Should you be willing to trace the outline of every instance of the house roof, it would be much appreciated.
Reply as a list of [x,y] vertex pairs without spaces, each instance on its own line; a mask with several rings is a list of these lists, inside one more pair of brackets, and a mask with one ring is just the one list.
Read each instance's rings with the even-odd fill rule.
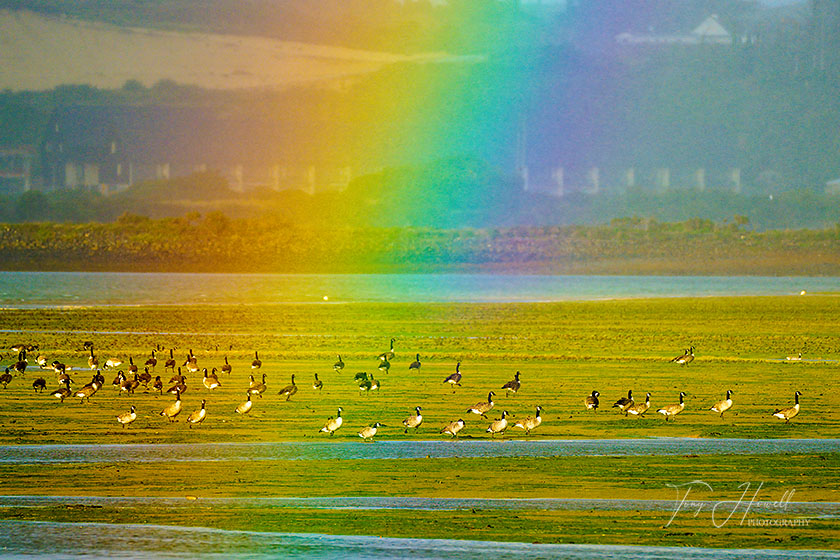
[[712,14],[690,32],[694,35],[706,38],[729,38],[730,34],[720,23],[716,14]]
[[731,35],[720,22],[717,15],[713,14],[707,17],[689,33],[682,31],[666,31],[667,26],[651,26],[644,32],[630,31],[625,31],[616,35],[615,40],[620,43],[633,44],[689,44],[712,43],[727,43],[732,41]]

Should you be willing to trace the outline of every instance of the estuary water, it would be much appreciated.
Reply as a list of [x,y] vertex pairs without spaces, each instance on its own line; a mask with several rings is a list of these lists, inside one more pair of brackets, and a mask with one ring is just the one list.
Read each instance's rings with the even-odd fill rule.
[[352,442],[203,443],[197,444],[132,444],[8,445],[0,446],[0,464],[91,463],[124,463],[318,460],[329,461],[433,458],[437,459],[456,458],[550,457],[561,456],[638,456],[784,454],[840,453],[840,439],[796,439],[670,438],[648,438],[643,439],[537,440],[522,440],[378,441],[374,443]]
[[788,295],[840,291],[840,277],[766,277],[744,276],[709,277],[677,276],[577,276],[474,274],[233,274],[62,272],[0,272],[0,308],[31,308],[81,306],[138,305],[319,303],[392,302],[520,302],[575,301],[631,298]]
[[89,558],[177,559],[184,558],[267,559],[271,558],[344,559],[399,559],[524,560],[551,558],[574,560],[592,560],[606,558],[621,558],[627,560],[679,559],[690,560],[791,560],[805,558],[819,560],[840,557],[840,553],[820,550],[792,551],[766,549],[730,550],[689,547],[660,547],[604,545],[537,544],[466,540],[391,538],[295,533],[256,532],[141,524],[70,523],[21,521],[0,521],[0,556],[19,558],[38,557],[44,559]]

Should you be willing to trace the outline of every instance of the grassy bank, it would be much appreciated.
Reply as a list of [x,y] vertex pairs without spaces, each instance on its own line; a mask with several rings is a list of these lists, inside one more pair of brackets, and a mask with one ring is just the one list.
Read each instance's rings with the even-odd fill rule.
[[296,273],[303,272],[349,273],[367,272],[500,271],[564,274],[727,275],[840,275],[840,246],[837,229],[753,232],[732,224],[719,224],[697,219],[679,223],[660,223],[650,220],[624,220],[609,226],[582,226],[484,229],[358,228],[335,226],[296,226],[293,221],[230,219],[216,211],[203,216],[197,213],[178,218],[154,220],[126,214],[112,224],[7,224],[0,226],[0,261],[4,270],[39,270]]

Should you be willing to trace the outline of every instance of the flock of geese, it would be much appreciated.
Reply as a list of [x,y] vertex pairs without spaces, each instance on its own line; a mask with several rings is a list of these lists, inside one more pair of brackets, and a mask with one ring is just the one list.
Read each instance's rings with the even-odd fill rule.
[[[142,385],[147,391],[157,391],[161,396],[167,383],[167,392],[176,398],[157,414],[174,423],[184,407],[180,396],[187,391],[187,373],[202,376],[202,384],[209,392],[221,387],[219,373],[231,375],[232,367],[226,355],[218,368],[199,367],[197,357],[190,349],[184,362],[179,365],[171,348],[162,366],[173,375],[165,385],[161,376],[150,374],[158,365],[157,353],[161,348],[152,349],[150,357],[143,364],[143,372],[130,356],[127,365],[120,359],[110,358],[100,365],[91,341],[86,341],[83,346],[88,353],[88,366],[93,373],[90,382],[75,391],[69,387],[74,381],[68,372],[74,368],[58,361],[49,362],[45,355],[39,354],[36,361],[38,369],[54,371],[60,388],[48,394],[62,401],[69,397],[79,398],[81,403],[88,402],[107,382],[101,371],[119,369],[112,383],[119,392],[131,395]],[[262,366],[259,353],[255,351],[244,400],[235,407],[235,412],[243,416],[253,409],[252,395],[261,398],[267,390],[266,374],[261,372],[261,381],[256,378]],[[505,433],[509,427],[522,429],[527,436],[542,424],[542,406],[536,406],[535,414],[512,424],[508,421],[509,412],[503,409],[500,417],[491,421],[485,432],[494,436]],[[18,375],[24,375],[29,367],[28,354],[38,351],[38,345],[20,345],[11,346],[18,358],[0,377],[4,389]],[[625,397],[619,399],[611,406],[626,416],[642,417],[650,408],[651,393],[646,393],[644,402],[636,402],[630,389]],[[488,422],[487,414],[494,409],[496,392],[491,389],[486,398],[466,409],[465,414],[474,414]],[[360,393],[378,391],[381,385],[372,373],[358,372],[353,379],[358,385]],[[686,392],[679,392],[679,402],[656,409],[666,420],[674,420],[685,408]],[[418,406],[401,423],[404,433],[416,432],[423,422],[422,407]],[[772,416],[789,422],[800,412],[799,393],[798,389],[794,395],[795,405],[774,410]],[[332,435],[344,425],[343,407],[338,407],[336,417],[329,417],[319,432]],[[733,407],[732,391],[727,389],[725,398],[713,404],[708,410],[719,414],[721,418]],[[395,356],[393,337],[389,349],[379,355],[377,368],[380,373],[387,373]],[[443,425],[439,433],[456,438],[467,425],[462,417]],[[206,399],[202,399],[200,406],[187,416],[188,427],[199,425],[207,418]],[[516,395],[521,389],[521,374],[518,370],[512,379],[501,386],[507,396]],[[137,420],[136,406],[131,405],[128,411],[116,415],[116,421],[125,428]],[[600,405],[600,391],[594,390],[582,400],[585,409],[596,413]],[[361,429],[357,435],[367,442],[372,441],[383,424],[377,421]],[[455,392],[463,378],[458,361],[454,372],[442,380]],[[299,390],[293,373],[290,384],[279,390],[278,395],[289,401]],[[685,366],[694,360],[694,346],[669,361]],[[32,382],[33,391],[42,393],[47,387],[46,379],[39,377]],[[311,388],[316,391],[323,390],[323,383],[316,372]],[[408,370],[421,370],[420,355],[416,354]],[[345,369],[345,363],[339,354],[333,369],[339,373]]]

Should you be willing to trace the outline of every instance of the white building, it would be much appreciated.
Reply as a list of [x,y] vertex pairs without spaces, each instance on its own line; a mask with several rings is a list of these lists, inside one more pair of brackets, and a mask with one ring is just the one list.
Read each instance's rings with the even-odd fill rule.
[[670,34],[658,34],[651,30],[647,33],[624,32],[614,37],[617,43],[625,45],[700,45],[704,44],[721,45],[731,45],[733,41],[732,35],[721,25],[717,15],[714,14],[708,17],[689,33],[685,34],[676,33]]

